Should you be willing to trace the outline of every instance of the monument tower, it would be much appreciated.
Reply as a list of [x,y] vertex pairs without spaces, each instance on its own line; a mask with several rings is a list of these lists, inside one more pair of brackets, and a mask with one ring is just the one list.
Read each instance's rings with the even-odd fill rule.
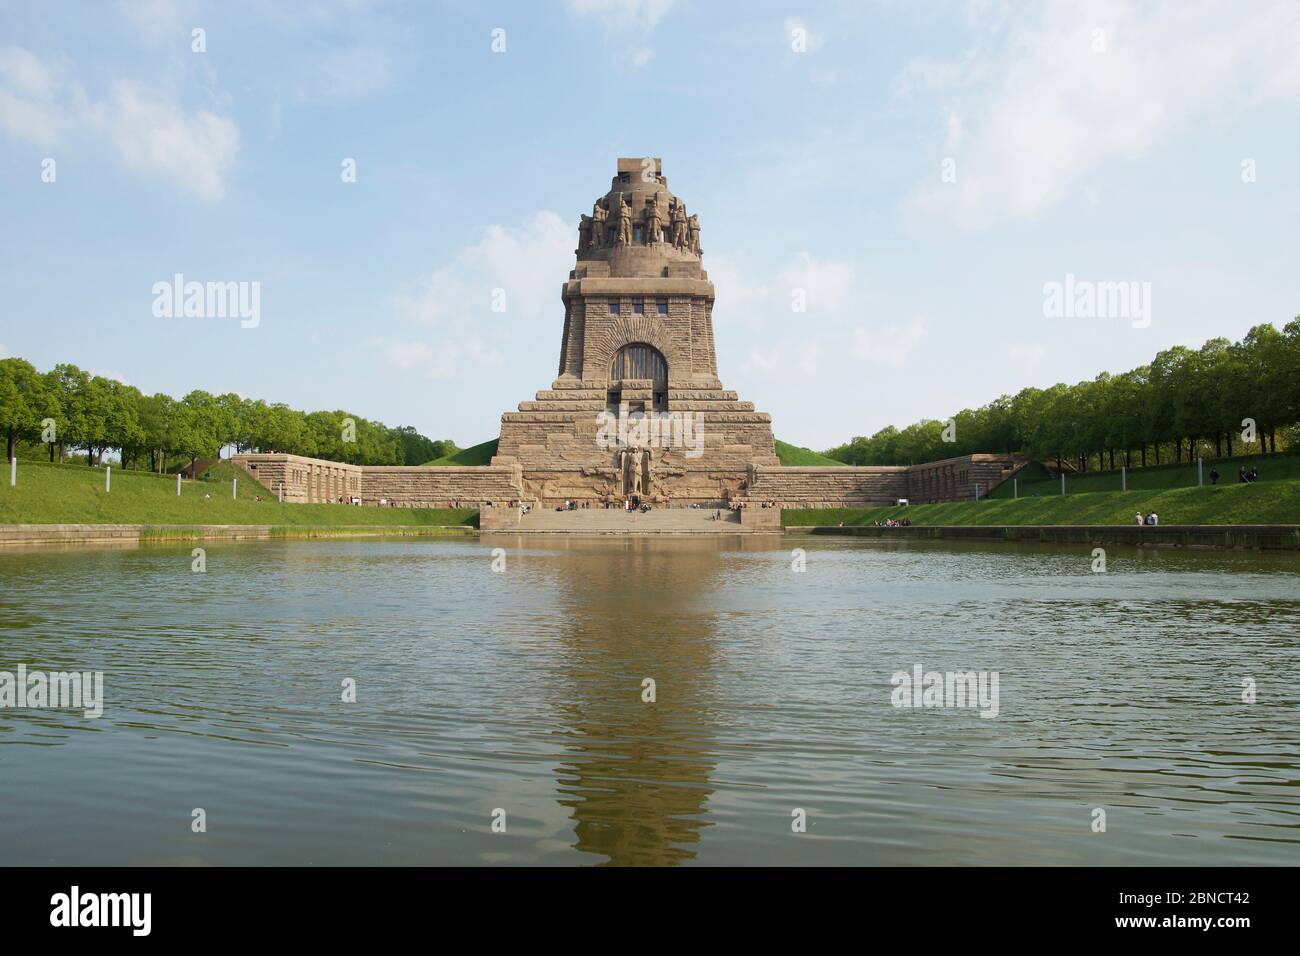
[[755,466],[778,467],[769,417],[721,386],[711,324],[715,290],[702,266],[699,217],[669,190],[659,158],[622,158],[609,189],[580,220],[575,266],[561,290],[564,316],[557,377],[552,386],[503,416],[495,464],[519,467],[525,494],[548,504],[563,500],[616,501],[632,495],[666,506],[715,503],[743,493]]

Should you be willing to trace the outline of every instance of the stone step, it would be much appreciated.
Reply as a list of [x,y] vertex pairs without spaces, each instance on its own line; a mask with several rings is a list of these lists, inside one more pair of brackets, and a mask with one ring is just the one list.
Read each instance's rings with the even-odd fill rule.
[[651,534],[683,534],[756,533],[754,528],[743,526],[735,512],[720,510],[721,520],[713,520],[718,509],[658,508],[646,513],[625,511],[621,509],[592,508],[567,511],[536,509],[521,518],[517,525],[497,529],[500,533]]

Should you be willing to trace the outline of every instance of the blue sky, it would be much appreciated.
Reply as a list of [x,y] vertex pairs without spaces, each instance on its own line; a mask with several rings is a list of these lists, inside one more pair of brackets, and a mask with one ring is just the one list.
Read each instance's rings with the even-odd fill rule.
[[[563,314],[559,288],[572,264],[578,218],[608,187],[617,156],[661,155],[670,186],[701,219],[705,266],[717,287],[716,338],[722,382],[772,415],[777,437],[813,448],[983,403],[1003,393],[1132,368],[1171,344],[1193,344],[1299,314],[1300,7],[1297,3],[728,3],[699,0],[581,0],[517,3],[146,3],[7,2],[0,12],[0,350],[46,367],[67,360],[150,391],[227,390],[308,409],[341,408],[468,445],[497,435],[500,415],[555,379]],[[151,286],[179,273],[192,280],[260,282],[261,323],[245,330],[235,319],[155,318]],[[1151,283],[1151,321],[1045,317],[1043,287],[1066,278]],[[506,289],[506,312],[491,311],[494,288]],[[343,160],[356,160],[357,182],[342,182]],[[808,311],[792,312],[793,289],[805,290]],[[193,29],[205,30],[206,52],[193,52]],[[44,160],[54,159],[55,182],[41,181]],[[505,52],[491,50],[496,28],[505,30]]]

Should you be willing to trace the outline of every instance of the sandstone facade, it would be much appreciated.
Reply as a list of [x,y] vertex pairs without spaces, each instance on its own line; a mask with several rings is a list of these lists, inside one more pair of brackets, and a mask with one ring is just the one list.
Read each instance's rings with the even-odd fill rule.
[[[550,387],[503,416],[495,464],[519,464],[525,496],[549,505],[569,498],[612,503],[632,495],[665,506],[714,504],[743,495],[751,465],[778,466],[769,416],[721,386],[711,324],[715,290],[702,266],[698,220],[668,188],[659,159],[620,159],[609,191],[597,201],[580,226],[575,266],[561,290],[564,313],[557,377]],[[621,419],[625,428],[610,427]]]

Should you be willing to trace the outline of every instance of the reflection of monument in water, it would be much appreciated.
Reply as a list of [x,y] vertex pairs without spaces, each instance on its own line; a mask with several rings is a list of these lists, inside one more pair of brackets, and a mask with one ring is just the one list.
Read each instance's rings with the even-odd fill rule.
[[[720,571],[716,538],[657,540],[626,538],[614,554],[608,541],[564,539],[564,572],[557,580],[557,600],[572,621],[562,638],[563,653],[557,667],[560,684],[554,692],[567,729],[565,751],[556,772],[561,804],[572,809],[576,850],[600,855],[614,865],[665,865],[696,857],[716,763],[713,753],[713,716],[719,709],[714,683],[716,612],[708,604]],[[642,679],[656,680],[656,702],[642,702]]]

